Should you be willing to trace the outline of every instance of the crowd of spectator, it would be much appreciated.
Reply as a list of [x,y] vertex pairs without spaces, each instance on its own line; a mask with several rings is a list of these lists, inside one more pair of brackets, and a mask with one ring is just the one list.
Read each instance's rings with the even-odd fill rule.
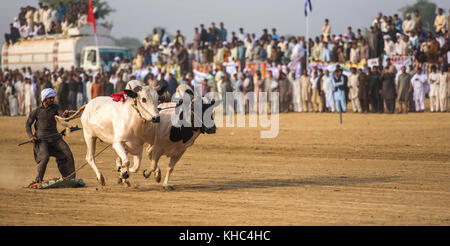
[[88,4],[83,0],[78,1],[71,1],[66,5],[60,1],[58,6],[52,5],[48,6],[40,2],[38,8],[32,6],[22,7],[17,17],[15,17],[13,23],[10,23],[10,32],[5,34],[5,41],[9,44],[13,44],[20,39],[29,39],[38,36],[56,34],[67,34],[68,30],[73,27],[81,27],[87,25]]
[[[425,33],[419,11],[407,15],[404,21],[397,15],[384,17],[381,12],[370,26],[370,30],[365,37],[359,28],[354,34],[351,26],[346,34],[332,34],[330,21],[326,19],[320,36],[306,41],[305,36],[287,37],[278,34],[276,28],[264,29],[261,35],[246,33],[243,27],[229,36],[223,22],[217,27],[213,21],[208,29],[202,24],[194,29],[193,41],[189,43],[179,29],[173,37],[161,30],[154,29],[152,35],[146,36],[133,61],[129,63],[117,58],[109,72],[95,71],[85,71],[81,69],[32,71],[31,68],[13,71],[5,69],[0,73],[2,113],[9,115],[24,115],[39,104],[39,91],[49,86],[57,90],[57,99],[62,108],[73,110],[99,95],[108,95],[121,91],[130,79],[141,79],[145,85],[162,85],[167,95],[173,95],[178,84],[186,84],[192,87],[200,86],[202,95],[214,91],[224,100],[226,92],[234,92],[235,110],[240,113],[267,110],[274,101],[272,97],[262,106],[250,107],[251,103],[244,95],[254,91],[254,102],[257,106],[261,100],[259,92],[279,92],[279,111],[284,112],[326,112],[347,111],[347,104],[351,103],[353,112],[423,112],[425,108],[425,96],[430,98],[430,112],[448,111],[450,89],[448,73],[449,53],[449,38],[447,20],[443,10],[439,9],[434,24],[434,30]],[[395,67],[391,57],[396,55],[412,57],[416,62],[407,66]],[[314,63],[336,64],[333,68],[307,67],[307,62]],[[378,59],[380,65],[368,66],[368,61],[373,58]],[[81,8],[80,14],[85,13],[85,6],[79,3],[68,6]],[[344,70],[344,64],[350,64],[350,71]]]

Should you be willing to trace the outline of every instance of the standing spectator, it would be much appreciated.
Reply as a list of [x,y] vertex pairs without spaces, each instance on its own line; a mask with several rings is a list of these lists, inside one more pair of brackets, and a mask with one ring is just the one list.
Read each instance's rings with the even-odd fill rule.
[[220,29],[215,26],[215,22],[212,22],[211,25],[210,30],[211,28],[211,33],[213,38],[212,39],[214,43],[215,43],[215,42],[220,40]]
[[335,105],[333,94],[334,90],[332,82],[333,82],[333,79],[331,75],[330,77],[329,70],[325,70],[325,74],[326,75],[322,76],[322,85],[321,87],[325,94],[325,103],[327,110],[327,112],[334,112],[335,110],[334,103]]
[[292,97],[293,111],[296,112],[302,112],[302,108],[301,91],[300,80],[295,78],[295,73],[294,71],[290,71],[288,74],[288,78],[291,84],[292,92]]
[[6,82],[3,81],[1,73],[1,69],[0,72],[0,115],[9,115],[9,109],[7,97],[5,96],[6,86]]
[[95,78],[95,82],[92,84],[91,89],[91,99],[93,99],[99,96],[104,96],[104,93],[103,84],[100,79],[100,75],[97,75]]
[[356,39],[356,35],[355,34],[352,30],[352,27],[350,26],[348,26],[348,33],[347,33],[351,41],[354,41]]
[[194,50],[198,50],[200,46],[201,39],[200,34],[198,31],[198,27],[197,27],[195,28],[194,29],[194,37],[192,39],[193,42],[193,46]]
[[322,111],[322,106],[320,98],[320,78],[317,70],[316,69],[313,73],[313,75],[310,80],[311,86],[311,101],[312,107],[314,112],[318,112]]
[[69,91],[68,97],[69,101],[69,105],[68,106],[69,110],[76,110],[77,101],[78,85],[78,78],[76,74],[74,73],[73,73],[70,80],[68,85]]
[[114,88],[114,92],[116,93],[124,91],[127,83],[123,81],[123,80],[122,76],[118,76],[117,81]]
[[200,27],[201,28],[200,31],[200,38],[201,46],[204,47],[205,47],[207,42],[208,42],[208,35],[207,31],[204,26],[204,24],[201,24]]
[[351,68],[351,74],[349,78],[349,99],[351,100],[353,112],[357,112],[361,113],[362,111],[359,98],[359,76],[357,73],[357,72],[356,68]]
[[392,70],[392,69],[387,66],[383,70],[383,72],[380,78],[380,80],[382,84],[382,97],[385,103],[387,112],[392,113],[394,113],[395,109],[395,75]]
[[18,114],[18,103],[17,98],[15,94],[15,90],[10,80],[9,79],[6,83],[5,97],[7,98],[9,106],[9,114],[12,116],[17,116]]
[[238,38],[240,42],[241,41],[244,42],[246,38],[244,37],[246,36],[244,32],[244,30],[241,26],[241,28],[239,28]]
[[15,84],[14,83],[15,90],[16,96],[17,94],[18,106],[18,114],[22,116],[24,115],[24,108],[25,110],[24,101],[24,93],[25,93],[24,89],[25,85],[24,87],[25,82],[23,81],[23,77],[20,73],[17,77],[17,80]]
[[272,28],[272,36],[271,34],[272,40],[276,40],[278,42],[280,41],[280,37],[279,36],[276,32],[277,32],[276,29],[277,28]]
[[188,72],[189,64],[189,55],[186,49],[183,45],[178,44],[177,46],[178,52],[177,61],[178,59],[178,64],[180,67],[180,72],[183,73]]
[[446,32],[446,25],[447,19],[443,12],[443,9],[441,8],[438,9],[438,14],[435,18],[434,25],[436,28],[436,33],[440,33],[443,34]]
[[185,42],[185,37],[181,34],[180,30],[177,30],[174,39],[175,44],[177,44],[177,43],[183,46],[184,46]]
[[157,29],[156,28],[154,29],[153,30],[152,42],[153,46],[159,46],[160,42],[160,38],[157,32]]
[[307,72],[306,68],[305,70],[302,70],[302,74],[300,78],[301,94],[303,110],[305,112],[310,112],[312,111],[311,98],[311,85],[310,78],[307,73]]
[[59,4],[59,6],[57,10],[58,16],[58,21],[62,22],[63,17],[66,13],[67,11],[67,7],[63,4],[64,3],[60,1]]
[[77,85],[76,105],[76,107],[77,109],[81,107],[83,104],[83,96],[84,98],[83,91],[83,83],[79,77],[80,76],[75,76],[77,77],[76,81]]
[[327,85],[324,85],[322,81],[323,76],[324,78],[324,73],[322,69],[319,69],[319,76],[317,88],[318,90],[320,101],[320,111],[322,112],[326,112],[327,110],[326,106],[325,91],[327,90],[324,90],[323,86],[327,87]]
[[24,108],[24,113],[26,116],[30,114],[30,112],[34,110],[36,107],[36,99],[35,92],[31,83],[31,80],[28,76],[26,79],[25,77],[24,92],[24,104],[25,110]]
[[233,102],[228,102],[226,97],[226,93],[229,92],[233,92],[230,79],[228,73],[225,72],[224,74],[223,81],[220,85],[219,90],[219,92],[223,101],[223,112],[224,114],[228,114],[229,113],[229,109],[228,108],[231,103],[231,106]]
[[64,110],[68,109],[69,102],[68,98],[69,94],[69,89],[68,80],[66,76],[64,75],[62,79],[62,81],[57,92],[58,103],[60,106],[62,110]]
[[224,27],[224,23],[222,22],[220,22],[220,41],[224,42],[227,41],[227,29]]
[[369,58],[373,58],[377,57],[378,43],[377,35],[373,26],[371,26],[370,29],[370,31],[367,38],[368,40],[369,54]]
[[337,67],[334,73],[332,84],[334,89],[334,93],[333,95],[335,100],[337,112],[345,112],[347,111],[347,107],[345,91],[345,87],[344,76],[343,77],[342,72],[343,71],[338,68]]
[[415,11],[414,9],[414,15],[413,19],[415,24],[415,28],[417,28],[422,29],[423,27],[423,22],[419,12],[420,11],[416,9]]
[[262,113],[262,104],[260,101],[261,92],[265,91],[264,90],[264,81],[262,77],[261,72],[258,70],[255,75],[254,80],[254,92],[255,98],[254,102],[256,107],[256,111],[258,114]]
[[360,55],[360,49],[358,47],[356,42],[353,42],[350,51],[350,55],[349,60],[350,62],[355,64],[359,63]]
[[175,94],[176,90],[177,86],[178,88],[178,83],[173,74],[171,73],[169,73],[168,88],[168,92],[169,92],[171,96]]
[[398,80],[396,88],[397,96],[397,101],[399,105],[398,112],[399,113],[408,113],[408,106],[410,95],[412,92],[411,80],[411,76],[407,73],[406,72],[406,68],[404,65],[401,69],[401,73],[398,77]]
[[280,99],[280,112],[288,112],[289,106],[289,102],[291,101],[292,89],[292,88],[285,74],[286,73],[281,72],[280,75],[279,81]]
[[448,110],[448,97],[450,94],[450,76],[449,78],[448,73],[446,70],[446,66],[442,65],[440,70],[439,79],[439,92],[440,108],[441,112],[447,112]]
[[369,109],[368,104],[368,77],[366,73],[364,73],[362,69],[358,69],[358,79],[359,83],[358,87],[359,87],[358,93],[358,97],[360,102],[361,109],[363,113],[368,113]]
[[323,27],[322,28],[322,33],[324,37],[324,41],[329,42],[330,40],[328,38],[331,32],[331,26],[329,24],[329,20],[327,19],[325,19],[325,23]]
[[395,25],[395,29],[399,32],[402,32],[402,24],[403,22],[401,18],[399,18],[398,14],[394,14],[394,19],[393,24]]
[[104,73],[101,80],[104,86],[103,88],[104,90],[104,96],[109,96],[114,93],[114,85],[111,81],[107,79],[107,77],[106,73]]
[[437,69],[435,65],[431,65],[431,71],[428,76],[428,82],[430,86],[429,96],[430,98],[430,111],[433,112],[439,112],[439,90],[440,76],[438,72],[437,74]]
[[161,29],[160,42],[160,43],[164,45],[164,43],[168,45],[170,43],[170,39],[168,35],[165,33],[165,29]]
[[427,76],[424,74],[422,74],[422,68],[418,66],[417,72],[412,78],[412,84],[414,92],[413,97],[413,98],[415,102],[415,108],[416,112],[424,112],[425,106],[425,102],[424,104],[425,98],[424,85],[427,81]]
[[92,92],[91,87],[92,89],[93,81],[92,76],[88,75],[87,77],[86,86],[86,100],[88,100],[84,103],[89,103],[92,99]]

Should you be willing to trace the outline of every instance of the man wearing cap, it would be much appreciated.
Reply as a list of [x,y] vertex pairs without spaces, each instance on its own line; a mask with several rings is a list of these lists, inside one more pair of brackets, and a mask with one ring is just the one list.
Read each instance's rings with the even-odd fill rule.
[[[33,149],[35,161],[37,162],[37,175],[35,179],[31,184],[42,182],[50,156],[56,157],[58,168],[64,179],[71,179],[75,178],[75,169],[73,156],[69,147],[58,132],[54,115],[60,115],[64,116],[68,115],[68,111],[61,112],[58,105],[53,102],[57,92],[50,88],[46,88],[41,93],[42,105],[30,113],[26,125],[26,132],[32,143],[34,143],[34,149]],[[35,132],[33,135],[31,127],[34,123]]]

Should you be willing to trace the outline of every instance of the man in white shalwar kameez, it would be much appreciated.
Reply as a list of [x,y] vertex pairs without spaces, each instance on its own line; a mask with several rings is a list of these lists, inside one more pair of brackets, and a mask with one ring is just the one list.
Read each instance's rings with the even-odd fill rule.
[[425,101],[424,85],[427,81],[427,75],[426,75],[422,73],[422,69],[423,68],[419,67],[416,74],[412,77],[411,81],[413,88],[414,92],[413,95],[413,99],[415,103],[415,110],[418,112],[423,112],[425,108],[424,100]]
[[349,99],[351,99],[353,112],[357,112],[361,113],[362,111],[360,104],[360,101],[358,96],[359,94],[359,80],[356,68],[351,68],[351,74],[349,78]]
[[302,105],[301,94],[300,79],[296,78],[298,79],[295,78],[295,73],[296,72],[292,71],[288,74],[288,78],[290,82],[293,89],[293,94],[292,98],[293,108],[294,112],[302,112]]
[[321,88],[322,90],[325,94],[325,105],[329,112],[333,112],[335,111],[334,104],[333,90],[334,90],[332,83],[332,78],[330,75],[328,70],[325,70],[325,74],[326,75],[322,76],[321,83],[322,81]]
[[448,110],[448,97],[450,89],[449,86],[450,81],[450,77],[448,76],[448,72],[445,71],[445,66],[441,66],[441,69],[439,75],[439,96],[440,108],[441,112],[447,112]]
[[25,110],[24,103],[24,87],[23,76],[19,74],[17,82],[14,84],[15,90],[15,94],[17,95],[18,107],[18,114],[22,116],[24,115],[24,108]]
[[430,86],[430,90],[429,94],[430,100],[430,111],[433,112],[439,112],[439,88],[440,76],[438,72],[437,74],[437,70],[435,65],[432,65],[430,74],[429,74],[428,78],[428,82]]
[[24,113],[25,115],[29,115],[31,111],[33,111],[36,107],[36,99],[32,84],[31,85],[31,80],[30,78],[26,78],[25,80],[24,89],[24,104],[25,108]]

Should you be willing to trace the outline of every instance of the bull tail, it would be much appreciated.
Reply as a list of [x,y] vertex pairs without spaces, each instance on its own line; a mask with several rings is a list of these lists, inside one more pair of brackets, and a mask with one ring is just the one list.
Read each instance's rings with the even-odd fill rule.
[[84,105],[82,106],[71,116],[67,118],[63,118],[64,121],[69,121],[73,119],[77,118],[77,116],[81,114],[84,110],[86,106],[87,105]]
[[70,122],[69,121],[74,119],[83,112],[86,106],[87,105],[84,105],[80,107],[72,116],[65,118],[59,116],[55,116],[55,118],[62,126],[67,127],[71,127],[71,125],[66,122]]

